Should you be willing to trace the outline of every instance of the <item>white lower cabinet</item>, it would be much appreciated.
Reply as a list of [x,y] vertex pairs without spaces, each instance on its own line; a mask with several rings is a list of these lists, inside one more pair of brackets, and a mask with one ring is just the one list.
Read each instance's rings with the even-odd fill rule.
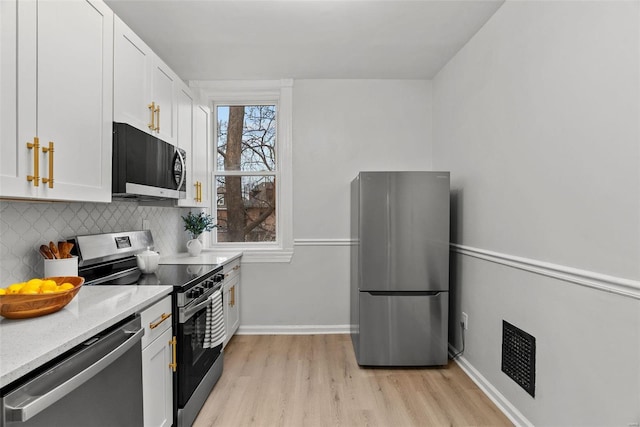
[[224,277],[225,275],[223,297],[224,304],[223,309],[225,325],[226,337],[223,346],[226,346],[228,342],[238,329],[240,324],[240,259],[238,258],[223,267]]
[[169,296],[141,313],[142,321],[145,331],[142,343],[143,397],[143,404],[144,426],[148,427],[171,426],[173,421],[173,353],[172,349],[173,337],[171,325],[171,297]]

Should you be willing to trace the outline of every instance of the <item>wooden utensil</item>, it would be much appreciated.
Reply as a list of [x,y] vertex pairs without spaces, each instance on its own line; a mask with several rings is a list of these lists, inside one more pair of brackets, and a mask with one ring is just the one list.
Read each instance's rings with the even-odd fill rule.
[[41,245],[39,249],[39,251],[45,259],[54,259],[54,256],[50,249],[47,245]]
[[51,252],[53,255],[53,259],[60,259],[60,253],[59,253],[57,245],[55,245],[51,240],[49,243],[49,248]]
[[58,248],[61,260],[62,259],[71,258],[72,256],[70,252],[74,245],[73,243],[68,242],[64,241],[60,241],[59,243],[58,241]]

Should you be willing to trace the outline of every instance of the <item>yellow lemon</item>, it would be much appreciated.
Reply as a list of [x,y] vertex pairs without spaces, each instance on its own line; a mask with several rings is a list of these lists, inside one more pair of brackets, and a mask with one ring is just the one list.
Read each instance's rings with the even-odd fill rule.
[[61,284],[58,289],[61,290],[66,290],[73,289],[74,287],[74,285],[70,283],[66,282],[62,284]]
[[31,286],[28,282],[26,285],[22,286],[19,292],[21,294],[35,294],[39,293],[40,289],[40,286],[38,285],[31,284]]
[[33,278],[26,282],[27,285],[31,287],[39,287],[43,281],[42,279],[37,278]]
[[45,291],[55,291],[57,288],[57,283],[53,280],[44,280],[40,286],[41,293],[45,293]]
[[0,288],[0,295],[4,295],[6,294],[6,290],[4,288]]
[[9,287],[7,289],[7,294],[18,294],[23,286],[24,286],[24,283],[16,283],[9,285]]

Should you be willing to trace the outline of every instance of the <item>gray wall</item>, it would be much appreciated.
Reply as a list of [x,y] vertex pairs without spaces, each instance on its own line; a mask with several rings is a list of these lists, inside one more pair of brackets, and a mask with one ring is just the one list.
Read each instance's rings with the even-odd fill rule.
[[241,331],[349,331],[349,185],[359,170],[429,170],[431,165],[431,85],[429,81],[391,80],[296,80],[294,84],[293,121],[293,141],[294,229],[295,251],[291,264],[244,264],[242,272]]
[[[453,241],[457,245],[452,262],[453,311],[451,323],[457,325],[462,310],[469,315],[469,328],[465,334],[465,351],[461,363],[513,415],[536,425],[635,425],[640,422],[640,191],[639,97],[640,93],[640,2],[506,2],[470,42],[434,78],[434,167],[452,171]],[[536,395],[534,399],[500,371],[502,323],[504,318],[537,338]],[[462,346],[461,330],[453,328],[450,340],[458,349]]]

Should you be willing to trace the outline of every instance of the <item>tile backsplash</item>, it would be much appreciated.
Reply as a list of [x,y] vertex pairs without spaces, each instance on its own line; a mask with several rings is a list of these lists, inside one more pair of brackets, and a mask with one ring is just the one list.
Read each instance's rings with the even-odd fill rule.
[[136,230],[141,230],[143,220],[147,220],[154,239],[155,249],[163,255],[184,252],[186,243],[190,236],[185,232],[181,217],[188,212],[189,208],[143,206],[133,201],[114,201],[108,204],[90,203],[37,202],[0,201],[0,286],[5,286],[13,282],[35,277],[41,277],[43,273],[43,261],[38,249],[41,244],[51,241],[57,242],[77,235]]

